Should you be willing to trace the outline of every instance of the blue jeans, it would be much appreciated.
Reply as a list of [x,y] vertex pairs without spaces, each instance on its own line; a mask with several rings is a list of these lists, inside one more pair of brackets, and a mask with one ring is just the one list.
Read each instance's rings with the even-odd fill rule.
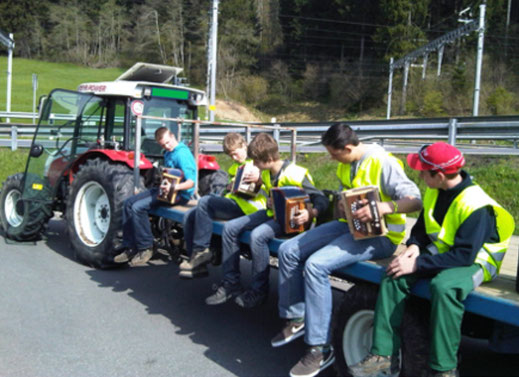
[[328,276],[335,270],[345,267],[358,261],[387,258],[395,252],[396,246],[386,237],[379,237],[363,240],[354,240],[346,223],[336,221],[332,221],[310,230],[284,242],[278,250],[279,266],[279,301],[278,305],[280,317],[289,319],[305,317],[305,342],[309,345],[329,344],[331,340],[330,327],[332,311],[332,296],[331,287]]
[[199,201],[197,206],[188,211],[185,215],[183,220],[184,230],[184,239],[186,243],[186,250],[189,257],[194,252],[202,251],[209,247],[213,229],[212,221],[215,219],[228,220],[236,218],[244,215],[243,211],[234,200],[216,195],[211,194],[202,197]]
[[[144,250],[153,246],[153,235],[149,218],[149,214],[150,210],[162,204],[157,198],[158,188],[153,188],[130,197],[124,201],[124,205],[122,217],[123,240],[122,245],[127,248],[132,248],[138,250]],[[179,204],[184,204],[188,201],[181,197]]]
[[[242,232],[248,230],[252,230],[256,231],[255,227],[265,229],[266,234],[272,234],[276,232],[270,226],[262,227],[258,226],[264,223],[271,223],[271,218],[267,215],[266,210],[260,210],[249,215],[240,217],[229,221],[225,223],[222,235],[222,243],[223,249],[222,251],[223,283],[227,285],[240,285],[240,248],[239,237]],[[263,232],[259,229],[254,239],[251,238],[252,264],[252,273],[253,279],[264,279],[266,274],[268,282],[268,265],[269,254],[268,247],[266,250],[260,246],[265,239],[263,236]]]

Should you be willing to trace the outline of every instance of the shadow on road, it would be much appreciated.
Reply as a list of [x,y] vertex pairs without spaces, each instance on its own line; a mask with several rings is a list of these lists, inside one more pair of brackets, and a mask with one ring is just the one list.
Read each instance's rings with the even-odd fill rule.
[[[160,260],[152,260],[149,266],[132,268],[125,267],[111,270],[101,270],[89,269],[85,271],[92,281],[96,282],[100,288],[107,288],[117,292],[125,292],[131,297],[145,306],[149,314],[162,315],[172,322],[171,328],[177,335],[189,337],[193,343],[206,346],[205,356],[230,372],[239,376],[272,376],[287,375],[289,370],[303,354],[305,346],[301,340],[278,349],[271,348],[270,340],[279,330],[282,324],[277,311],[277,273],[271,273],[271,279],[269,300],[259,308],[252,310],[242,309],[232,302],[217,306],[207,306],[203,300],[212,293],[212,285],[220,281],[220,267],[211,266],[209,277],[192,280],[183,280],[178,278],[178,266],[174,263],[166,263]],[[54,252],[74,261],[74,253],[69,243],[64,221],[51,220],[45,241]],[[246,285],[249,278],[250,263],[244,259],[241,264]],[[331,367],[326,373],[333,374]]]

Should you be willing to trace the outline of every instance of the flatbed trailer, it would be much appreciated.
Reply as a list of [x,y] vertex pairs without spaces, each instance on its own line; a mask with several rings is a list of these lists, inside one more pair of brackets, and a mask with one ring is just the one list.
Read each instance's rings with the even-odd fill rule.
[[[377,261],[359,262],[334,272],[331,278],[344,280],[353,283],[353,287],[345,290],[343,301],[334,314],[334,344],[336,351],[336,369],[339,375],[348,376],[347,366],[360,361],[367,353],[371,345],[372,328],[374,309],[379,284],[385,272],[385,267],[392,258]],[[484,284],[471,293],[465,301],[466,312],[462,329],[463,334],[491,339],[495,343],[499,343],[500,336],[496,336],[496,332],[510,334],[505,340],[507,352],[519,353],[519,295],[515,288],[517,269],[519,237],[514,236],[503,263],[500,274],[494,281]],[[412,290],[413,298],[407,305],[402,329],[401,376],[420,376],[427,370],[428,345],[428,318],[429,308],[427,300],[431,297],[427,280],[420,280]],[[152,211],[152,214],[182,224],[184,214],[197,203],[193,201],[184,206],[162,206]],[[269,242],[270,255],[276,257],[280,245],[286,239],[276,238]],[[213,221],[213,235],[222,235],[224,221]],[[250,230],[241,234],[240,242],[250,244]],[[396,253],[402,251],[405,245],[400,245]]]

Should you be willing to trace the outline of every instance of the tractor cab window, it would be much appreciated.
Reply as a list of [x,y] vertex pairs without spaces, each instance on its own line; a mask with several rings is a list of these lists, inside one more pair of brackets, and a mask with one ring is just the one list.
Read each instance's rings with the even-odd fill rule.
[[80,120],[80,125],[78,129],[76,144],[77,149],[76,153],[82,153],[94,146],[96,146],[100,140],[104,138],[104,129],[106,116],[105,109],[106,111],[105,102],[100,98],[96,97],[85,104]]
[[[156,142],[154,136],[156,130],[161,127],[166,127],[187,145],[191,144],[192,138],[192,132],[193,128],[192,123],[184,122],[180,124],[176,121],[170,120],[179,118],[186,119],[193,119],[195,113],[193,109],[189,108],[185,101],[181,101],[163,98],[149,98],[144,101],[144,106],[143,115],[153,117],[157,119],[148,119],[144,118],[142,121],[141,140],[141,150],[146,156],[155,157],[162,157],[162,151],[160,147]],[[132,130],[135,130],[136,118],[132,116]],[[134,134],[133,136],[132,145],[135,145]]]
[[[79,141],[81,137],[86,137],[81,131],[79,125],[85,123],[85,118],[80,118],[79,114],[86,113],[82,110],[87,110],[88,115],[94,115],[102,102],[102,99],[91,94],[81,93],[58,89],[50,93],[49,97],[45,100],[40,119],[34,135],[33,146],[41,147],[42,153],[30,155],[27,164],[27,172],[23,195],[24,199],[34,199],[46,189],[55,187],[67,166],[79,152],[79,147],[83,142]],[[91,120],[96,117],[91,116]]]

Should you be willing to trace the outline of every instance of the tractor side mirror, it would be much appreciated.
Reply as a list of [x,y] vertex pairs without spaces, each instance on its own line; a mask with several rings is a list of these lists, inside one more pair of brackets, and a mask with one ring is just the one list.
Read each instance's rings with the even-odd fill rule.
[[39,144],[33,144],[30,149],[30,156],[36,158],[40,157],[43,152],[43,146]]

